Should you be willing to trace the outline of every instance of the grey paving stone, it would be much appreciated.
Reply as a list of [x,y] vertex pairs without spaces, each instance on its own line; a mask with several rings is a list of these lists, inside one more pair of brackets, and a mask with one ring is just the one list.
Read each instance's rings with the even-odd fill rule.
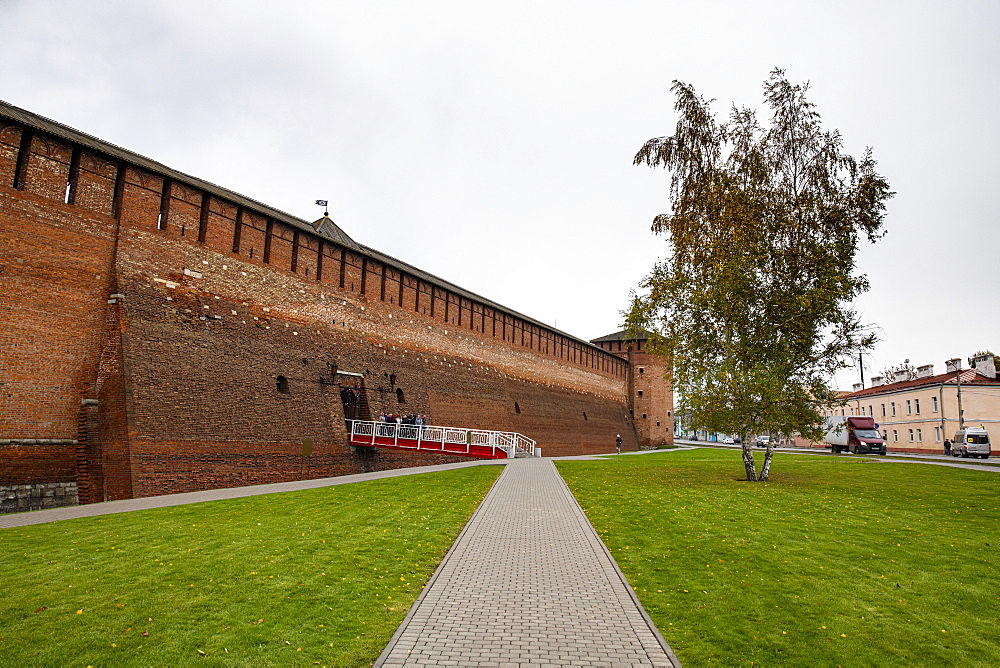
[[504,471],[459,537],[388,646],[376,662],[375,666],[424,665],[430,660],[447,660],[470,666],[497,664],[501,666],[586,665],[680,666],[674,655],[642,610],[627,583],[549,459],[508,460]]

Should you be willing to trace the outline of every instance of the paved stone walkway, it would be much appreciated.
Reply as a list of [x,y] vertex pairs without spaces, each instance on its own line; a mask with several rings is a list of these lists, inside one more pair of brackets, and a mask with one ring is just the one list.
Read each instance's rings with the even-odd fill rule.
[[511,460],[460,536],[375,665],[380,667],[422,665],[493,666],[674,666],[680,664],[639,605],[628,584],[553,465],[548,459]]

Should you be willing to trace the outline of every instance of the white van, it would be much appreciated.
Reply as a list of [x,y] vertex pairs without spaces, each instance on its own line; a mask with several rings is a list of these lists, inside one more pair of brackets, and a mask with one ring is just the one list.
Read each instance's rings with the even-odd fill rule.
[[956,432],[953,441],[951,452],[952,456],[966,458],[970,456],[986,459],[991,455],[991,448],[989,435],[981,425],[980,427],[967,427]]

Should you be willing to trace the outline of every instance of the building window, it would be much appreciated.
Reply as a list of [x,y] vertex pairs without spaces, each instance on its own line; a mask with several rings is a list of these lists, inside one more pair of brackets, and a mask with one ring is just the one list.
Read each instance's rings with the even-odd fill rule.
[[915,414],[920,415],[920,403],[919,399],[915,399],[914,402]]
[[290,393],[289,386],[287,378],[279,375],[276,379],[276,388],[279,393],[286,394]]
[[640,375],[643,375],[644,373],[644,367],[639,367],[638,370]]
[[885,430],[883,430],[882,434],[883,440],[889,441],[888,440],[887,431]]
[[908,429],[909,442],[914,442],[914,430],[912,429]]
[[941,443],[941,428],[939,427],[935,427],[935,442]]
[[660,421],[656,421],[656,426],[659,427],[660,427]]
[[932,412],[936,412],[935,413],[939,411],[938,402],[938,398],[936,397],[932,397]]
[[874,416],[873,407],[872,405],[869,405],[868,410],[868,415],[870,416]]
[[588,421],[588,417],[586,412],[584,410],[583,415],[583,417],[585,421]]
[[907,415],[911,415],[912,411],[911,400],[906,400],[906,411]]
[[514,407],[516,415],[521,413],[521,409],[518,402],[514,402]]
[[890,402],[890,404],[891,416],[895,417],[896,415],[896,407],[895,402]]
[[643,413],[642,416],[643,419],[647,419],[647,414],[645,413]]
[[850,408],[850,415],[853,416],[854,416],[854,408]]
[[916,431],[917,440],[918,442],[922,442],[922,429],[918,428]]
[[638,390],[637,394],[639,399],[643,397],[643,390]]
[[881,415],[882,417],[886,417],[886,406],[883,402],[883,404],[881,404]]
[[893,441],[894,443],[898,442],[898,432],[897,430],[893,430]]
[[402,388],[397,388],[396,391],[397,402],[400,404],[405,404],[405,397],[404,392]]

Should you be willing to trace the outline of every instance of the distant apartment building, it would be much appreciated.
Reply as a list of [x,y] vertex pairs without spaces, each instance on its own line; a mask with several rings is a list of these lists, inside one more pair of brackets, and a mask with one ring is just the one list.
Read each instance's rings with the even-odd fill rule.
[[952,439],[960,424],[959,407],[960,403],[964,426],[984,426],[994,443],[1000,436],[1000,382],[997,378],[995,356],[988,351],[969,358],[970,368],[961,370],[961,359],[947,360],[945,373],[934,374],[934,364],[917,367],[914,375],[907,369],[899,371],[891,378],[877,376],[872,378],[872,387],[862,389],[860,384],[842,397],[843,405],[827,410],[826,415],[863,415],[873,417],[886,441],[889,452],[941,452],[945,439]]

